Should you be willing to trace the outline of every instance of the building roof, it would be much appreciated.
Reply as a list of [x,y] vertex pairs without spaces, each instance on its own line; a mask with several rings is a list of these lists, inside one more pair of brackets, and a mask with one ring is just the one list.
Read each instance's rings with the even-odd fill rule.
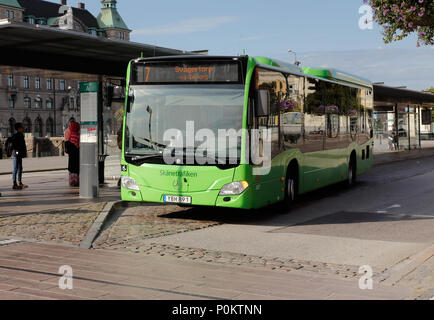
[[21,7],[17,0],[0,0],[0,5],[8,6],[10,7],[21,8]]
[[[61,4],[46,1],[38,0],[18,0],[21,6],[25,9],[24,14],[26,16],[33,16],[37,18],[46,18],[47,20],[50,18],[56,18],[60,16],[59,11]],[[89,28],[98,28],[98,24],[97,20],[88,10],[76,8],[72,8],[74,17],[82,22]]]
[[92,74],[125,77],[129,61],[141,56],[146,57],[163,56],[184,55],[190,53],[183,51],[127,41],[115,40],[93,36],[89,34],[54,28],[48,26],[36,25],[5,20],[0,20],[0,51],[2,55],[2,65],[16,66]]
[[125,23],[117,10],[116,5],[116,0],[102,0],[102,6],[101,11],[97,18],[100,29],[119,29],[126,30],[130,31],[130,30]]
[[427,106],[429,105],[434,106],[434,94],[406,89],[392,87],[381,85],[374,84],[374,99],[376,105],[399,104],[416,105],[414,104]]

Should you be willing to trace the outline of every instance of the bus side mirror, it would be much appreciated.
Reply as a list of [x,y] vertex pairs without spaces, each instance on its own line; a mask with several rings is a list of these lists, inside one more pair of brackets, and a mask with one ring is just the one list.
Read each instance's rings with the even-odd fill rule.
[[126,112],[129,113],[131,112],[131,107],[134,102],[134,92],[131,88],[126,98]]
[[248,102],[247,119],[247,126],[249,127],[253,126],[253,104],[253,99],[249,98]]
[[269,115],[270,113],[270,94],[268,90],[258,90],[256,96],[256,116],[259,117],[264,117]]

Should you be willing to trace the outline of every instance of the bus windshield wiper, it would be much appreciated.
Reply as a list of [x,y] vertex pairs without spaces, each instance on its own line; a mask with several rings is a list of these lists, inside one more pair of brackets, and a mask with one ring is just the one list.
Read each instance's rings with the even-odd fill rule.
[[164,150],[167,146],[163,144],[161,144],[151,140],[152,139],[134,137],[135,140],[140,143],[147,146],[157,150]]
[[131,160],[134,161],[139,161],[152,158],[161,157],[163,156],[163,153],[161,152],[157,153],[147,155],[129,154],[127,152],[126,156],[131,157]]

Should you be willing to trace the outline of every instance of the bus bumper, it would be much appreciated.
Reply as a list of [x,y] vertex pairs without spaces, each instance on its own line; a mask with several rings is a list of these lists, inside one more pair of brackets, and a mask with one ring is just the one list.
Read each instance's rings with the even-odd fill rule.
[[[229,196],[220,196],[219,194],[220,190],[210,190],[199,192],[194,192],[177,194],[172,191],[164,191],[153,189],[148,187],[140,186],[140,191],[128,190],[122,188],[121,193],[123,201],[138,202],[143,202],[164,203],[164,195],[178,196],[191,197],[192,201],[191,206],[206,206],[219,207],[232,208],[251,209],[252,208],[251,194],[249,189],[245,190],[241,195]],[[170,205],[174,203],[166,203]]]

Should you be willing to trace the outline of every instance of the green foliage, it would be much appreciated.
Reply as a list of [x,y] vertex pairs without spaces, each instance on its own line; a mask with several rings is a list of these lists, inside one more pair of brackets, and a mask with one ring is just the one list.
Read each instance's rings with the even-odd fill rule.
[[383,26],[383,38],[385,43],[401,40],[410,34],[416,32],[418,36],[417,46],[424,45],[434,45],[434,0],[363,0],[364,3],[368,3],[373,9],[374,19],[379,25]]

